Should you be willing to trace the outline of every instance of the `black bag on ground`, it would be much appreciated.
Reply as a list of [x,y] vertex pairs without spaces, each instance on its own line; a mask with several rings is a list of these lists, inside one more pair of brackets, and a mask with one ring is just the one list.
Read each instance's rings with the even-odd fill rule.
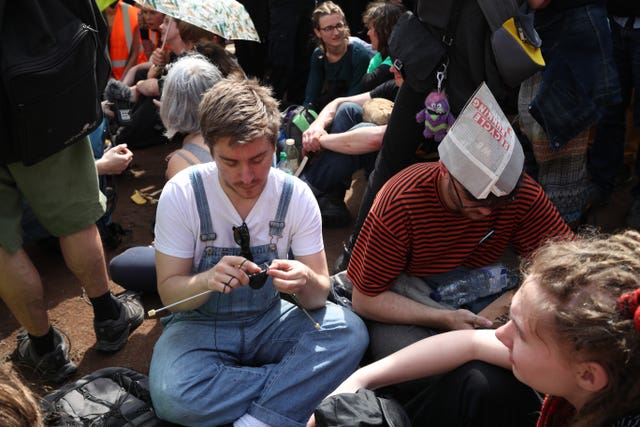
[[100,98],[110,72],[110,63],[105,50],[108,31],[103,18],[93,0],[23,0],[19,1],[6,1],[0,29],[0,71],[2,79],[0,87],[0,99],[3,117],[0,121],[0,161],[4,164],[17,161],[30,165],[54,154],[82,138],[96,128],[102,120]]
[[377,396],[372,390],[361,389],[354,393],[344,393],[331,396],[323,400],[314,412],[317,427],[411,427],[410,419],[401,405],[395,400]]
[[93,426],[116,427],[151,427],[168,425],[156,417],[151,401],[148,385],[148,377],[136,371],[122,367],[108,367],[96,371],[45,396],[41,404],[43,413],[44,422],[45,426]]

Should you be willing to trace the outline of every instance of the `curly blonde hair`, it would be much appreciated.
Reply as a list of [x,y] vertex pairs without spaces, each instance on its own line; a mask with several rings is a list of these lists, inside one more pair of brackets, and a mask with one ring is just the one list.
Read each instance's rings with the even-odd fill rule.
[[[582,237],[573,241],[552,242],[542,247],[532,255],[524,269],[525,274],[533,275],[545,295],[542,311],[556,340],[568,349],[570,358],[596,362],[603,366],[608,375],[608,384],[575,415],[573,423],[596,426],[638,410],[640,395],[640,329],[633,321],[640,322],[640,309],[636,306],[640,295],[640,233],[631,230],[615,235]],[[628,303],[623,310],[620,300],[623,296],[627,299],[634,296],[635,306],[629,310]]]
[[33,394],[16,374],[10,370],[6,364],[0,365],[0,424],[4,427],[42,426],[43,424],[40,411],[39,406]]

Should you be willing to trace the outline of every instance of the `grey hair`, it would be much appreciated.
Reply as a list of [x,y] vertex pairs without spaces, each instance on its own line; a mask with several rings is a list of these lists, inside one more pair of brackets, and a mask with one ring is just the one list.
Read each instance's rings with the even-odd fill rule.
[[211,63],[202,55],[189,55],[180,59],[170,67],[164,83],[162,94],[162,103],[160,109],[160,117],[166,129],[165,135],[170,139],[177,133],[189,134],[199,131],[198,106],[205,92],[224,77],[216,66]]

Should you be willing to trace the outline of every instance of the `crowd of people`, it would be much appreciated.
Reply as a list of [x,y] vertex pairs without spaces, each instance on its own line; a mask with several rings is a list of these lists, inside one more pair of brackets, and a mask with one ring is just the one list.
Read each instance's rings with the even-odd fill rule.
[[[68,337],[49,320],[42,279],[24,246],[38,231],[57,238],[66,265],[79,281],[93,308],[96,351],[118,352],[145,318],[140,293],[157,293],[172,312],[161,320],[163,331],[154,346],[148,373],[151,399],[158,418],[177,425],[253,427],[322,427],[325,419],[315,408],[339,395],[365,389],[400,403],[412,425],[577,427],[640,426],[640,232],[640,183],[634,183],[625,229],[609,235],[579,229],[586,212],[606,202],[621,180],[627,136],[626,111],[633,110],[633,127],[640,127],[640,102],[633,92],[639,87],[640,7],[622,0],[529,0],[547,67],[513,87],[505,82],[496,65],[489,25],[477,1],[449,1],[438,12],[427,0],[354,2],[324,1],[242,1],[255,23],[261,42],[235,41],[134,2],[119,0],[103,5],[112,73],[101,103],[105,118],[96,131],[32,166],[15,160],[0,162],[0,297],[21,325],[12,361],[54,385],[69,379],[78,369],[70,357]],[[168,142],[178,146],[166,159],[166,181],[157,206],[153,245],[128,248],[108,262],[103,248],[106,199],[100,177],[123,173],[139,148]],[[522,275],[505,324],[497,328],[480,312],[506,292],[503,285],[477,296],[473,287],[455,291],[469,297],[461,304],[441,303],[439,293],[456,281],[480,277],[486,267],[508,259]],[[438,42],[446,40],[445,54],[433,58],[420,86],[391,49],[392,32],[411,16]],[[295,176],[275,167],[281,133],[281,112],[289,105],[303,105],[319,113],[297,143],[310,162]],[[3,366],[0,419],[12,425],[43,422],[30,392],[17,400],[11,391],[29,390]],[[446,99],[456,120],[440,142],[423,136],[425,123],[415,118],[434,90]],[[352,224],[352,230],[336,266],[328,266],[322,228]],[[343,200],[355,171],[363,169],[368,181],[354,224]],[[109,290],[109,278],[127,290],[116,296]],[[348,302],[335,297],[337,288],[348,289]],[[631,175],[637,181],[640,159]]]

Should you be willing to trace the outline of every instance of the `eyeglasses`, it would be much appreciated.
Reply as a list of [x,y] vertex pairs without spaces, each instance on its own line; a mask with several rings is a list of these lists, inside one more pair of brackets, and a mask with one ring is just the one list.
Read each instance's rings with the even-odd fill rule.
[[450,181],[452,185],[460,206],[463,209],[486,208],[492,209],[505,206],[512,202],[516,198],[520,181],[519,181],[514,190],[509,195],[498,197],[490,195],[487,199],[481,200],[476,198],[470,194],[467,190],[463,188],[465,194],[465,198],[472,201],[474,204],[465,204],[458,190],[457,185],[458,181],[452,177]]
[[343,31],[346,26],[344,23],[340,22],[335,25],[325,26],[327,27],[320,28],[319,27],[320,31],[327,33],[331,33],[335,30],[338,30],[339,32]]
[[234,241],[240,246],[241,250],[241,256],[242,256],[250,261],[253,261],[253,258],[250,247],[250,238],[249,229],[244,221],[241,226],[233,226],[232,228],[234,237]]

